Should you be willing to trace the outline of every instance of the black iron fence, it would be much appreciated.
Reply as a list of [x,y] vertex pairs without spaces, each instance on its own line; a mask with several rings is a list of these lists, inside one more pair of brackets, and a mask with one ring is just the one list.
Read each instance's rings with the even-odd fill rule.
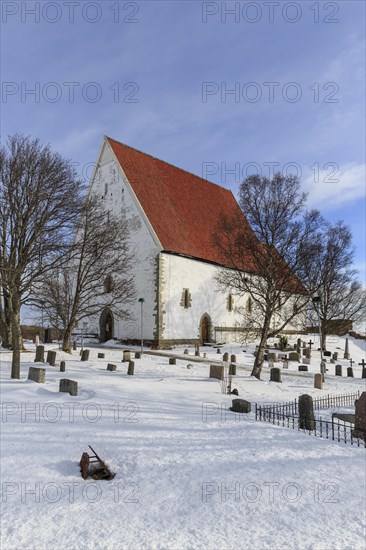
[[[321,398],[317,398],[313,400],[314,410],[327,409],[338,407],[349,407],[354,406],[355,401],[360,397],[360,391],[338,395],[328,395]],[[268,410],[274,412],[283,414],[286,416],[294,416],[298,414],[298,400],[297,399],[287,402],[266,403],[257,406],[262,410]]]
[[[358,446],[366,446],[366,431],[355,431],[355,426],[351,423],[335,418],[331,420],[325,420],[321,418],[311,418],[299,417],[298,410],[298,400],[285,403],[268,403],[261,405],[255,403],[255,420],[260,421],[269,422],[275,425],[301,431],[310,435]],[[327,396],[313,401],[314,405],[314,409],[323,409],[341,406],[352,406],[355,400],[359,398],[360,392],[334,396]]]

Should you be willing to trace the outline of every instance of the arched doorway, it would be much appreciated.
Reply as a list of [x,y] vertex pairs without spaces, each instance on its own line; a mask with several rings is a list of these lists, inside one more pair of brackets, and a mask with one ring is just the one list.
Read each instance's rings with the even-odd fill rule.
[[105,308],[101,313],[99,325],[100,325],[100,341],[103,342],[113,339],[114,329],[114,319],[113,314],[110,308]]
[[204,314],[201,319],[200,324],[200,339],[202,344],[207,343],[211,341],[212,325],[211,319],[209,315],[208,314]]

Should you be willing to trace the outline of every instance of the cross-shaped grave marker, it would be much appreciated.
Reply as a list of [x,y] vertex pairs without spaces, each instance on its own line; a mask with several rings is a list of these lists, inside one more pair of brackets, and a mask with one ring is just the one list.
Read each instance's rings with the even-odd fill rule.
[[313,340],[310,339],[308,343],[308,344],[310,348],[311,351],[311,346],[315,343],[311,341]]
[[354,363],[354,360],[353,362],[352,358],[348,361],[350,362],[350,366],[352,367]]
[[366,364],[364,359],[362,359],[362,362],[357,365],[364,367],[363,368],[363,370],[366,366]]

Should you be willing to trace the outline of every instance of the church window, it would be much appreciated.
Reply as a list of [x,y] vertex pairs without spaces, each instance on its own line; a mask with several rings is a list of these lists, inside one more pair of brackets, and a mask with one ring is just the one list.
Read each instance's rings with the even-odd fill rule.
[[189,309],[187,308],[191,307],[191,295],[188,288],[187,290],[186,287],[184,290],[183,288],[182,296],[181,300],[180,305],[186,309]]
[[246,304],[246,308],[247,312],[251,314],[252,312],[252,299],[250,296],[247,300]]
[[227,302],[227,310],[230,312],[232,312],[234,308],[234,303],[233,296],[231,293],[228,295]]
[[112,275],[109,275],[105,278],[104,283],[104,288],[106,293],[110,293],[113,291],[114,283]]

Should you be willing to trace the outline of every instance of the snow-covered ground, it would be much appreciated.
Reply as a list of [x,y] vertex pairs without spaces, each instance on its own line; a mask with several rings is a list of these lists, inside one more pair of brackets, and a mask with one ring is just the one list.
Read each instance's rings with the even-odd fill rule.
[[[70,356],[57,351],[57,360],[66,359],[66,374],[46,364],[46,383],[38,384],[27,380],[28,367],[34,365],[34,345],[26,344],[29,351],[22,354],[21,381],[10,379],[10,353],[1,351],[2,422],[1,427],[2,549],[214,549],[222,548],[265,549],[365,549],[365,448],[320,439],[293,430],[255,421],[252,415],[236,415],[228,410],[233,397],[221,394],[220,382],[208,378],[209,364],[192,362],[188,370],[189,356],[169,366],[167,357],[147,355],[135,362],[135,376],[127,376],[127,363],[121,363],[122,353],[118,347],[104,347],[105,359],[96,359],[103,346],[92,347],[89,362],[80,362],[79,351]],[[365,356],[365,341],[350,339],[350,349],[356,378],[334,377],[334,364],[329,364],[324,390],[313,389],[313,372],[319,372],[319,353],[314,351],[309,373],[297,373],[297,363],[290,363],[289,373],[283,371],[282,384],[270,383],[268,368],[264,368],[261,382],[250,377],[254,346],[224,346],[223,350],[237,355],[238,371],[234,384],[241,397],[253,402],[289,401],[304,393],[319,396],[366,390],[359,363]],[[81,480],[78,462],[88,445],[92,446],[117,475],[110,481]],[[79,393],[76,398],[58,392],[59,379],[67,377],[78,381]],[[328,343],[328,348],[343,357],[344,339],[340,338]],[[205,349],[210,360],[218,360],[216,350]],[[117,363],[117,372],[106,371],[107,363]],[[341,359],[337,363],[344,365],[344,376],[349,362]],[[169,353],[183,354],[182,347]]]

